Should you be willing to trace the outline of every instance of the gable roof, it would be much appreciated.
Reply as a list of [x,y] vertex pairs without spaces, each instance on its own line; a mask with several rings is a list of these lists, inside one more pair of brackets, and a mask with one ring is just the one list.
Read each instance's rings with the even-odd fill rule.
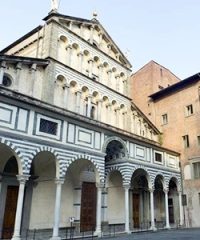
[[53,17],[57,17],[61,19],[66,20],[72,21],[82,24],[80,23],[85,23],[93,25],[98,25],[98,26],[102,31],[106,37],[116,49],[119,52],[126,64],[128,64],[130,68],[132,67],[131,63],[129,61],[125,56],[111,37],[99,21],[95,18],[94,18],[90,20],[82,18],[75,17],[62,14],[53,12],[51,13],[42,20],[47,21]]
[[131,75],[133,76],[147,67],[151,65],[151,66],[156,65],[161,68],[165,69],[166,70],[176,77],[176,78],[180,80],[180,78],[175,75],[172,71],[160,64],[153,60],[151,60],[143,66],[138,70]]
[[168,95],[180,90],[181,90],[186,87],[200,80],[200,72],[198,73],[196,73],[196,74],[189,77],[183,80],[168,87],[149,96],[153,100],[157,100]]
[[5,53],[12,48],[24,40],[36,33],[44,26],[40,25],[38,26],[23,36],[12,43],[0,51],[0,54],[4,54]]

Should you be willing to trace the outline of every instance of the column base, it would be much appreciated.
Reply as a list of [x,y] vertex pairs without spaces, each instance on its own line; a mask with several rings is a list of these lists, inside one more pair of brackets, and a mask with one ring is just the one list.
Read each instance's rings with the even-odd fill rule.
[[171,227],[168,225],[167,224],[164,228],[166,229],[170,229]]
[[61,237],[56,236],[52,236],[49,240],[61,240]]
[[14,236],[10,239],[13,240],[21,240],[21,236]]
[[155,231],[157,231],[157,228],[155,226],[151,226],[150,229],[150,230]]
[[131,234],[132,232],[129,230],[125,230],[126,235],[127,234]]
[[94,233],[95,236],[102,237],[102,233],[101,230],[96,230]]

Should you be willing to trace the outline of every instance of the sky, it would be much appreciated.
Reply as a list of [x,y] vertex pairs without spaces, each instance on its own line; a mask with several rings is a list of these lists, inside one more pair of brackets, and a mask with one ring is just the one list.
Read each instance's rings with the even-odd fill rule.
[[[92,19],[92,14],[95,10],[98,14],[98,19],[121,50],[127,54],[128,58],[132,65],[132,71],[135,72],[147,63],[152,60],[157,62],[170,70],[181,79],[183,79],[200,72],[200,0],[71,0],[60,0],[59,13],[71,16]],[[0,49],[4,48],[34,28],[43,23],[42,19],[46,16],[50,10],[50,4],[51,0],[0,0]]]

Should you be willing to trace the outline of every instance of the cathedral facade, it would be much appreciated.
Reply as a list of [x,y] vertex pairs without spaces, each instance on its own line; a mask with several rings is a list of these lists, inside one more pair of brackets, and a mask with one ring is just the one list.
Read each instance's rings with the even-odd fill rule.
[[163,222],[166,228],[184,224],[181,199],[182,193],[181,177],[179,163],[179,153],[162,147],[160,143],[160,132],[145,116],[130,98],[129,78],[131,73],[131,65],[124,55],[100,23],[95,17],[91,20],[63,15],[52,11],[44,20],[44,25],[36,28],[0,52],[0,186],[0,237],[7,239],[21,239],[24,229],[31,230],[35,229],[46,230],[51,229],[51,239],[60,239],[59,229],[69,227],[73,223],[77,233],[93,230],[97,236],[102,234],[104,225],[116,225],[119,230],[128,233],[140,227],[143,223],[148,223],[148,229],[155,230],[158,222]]

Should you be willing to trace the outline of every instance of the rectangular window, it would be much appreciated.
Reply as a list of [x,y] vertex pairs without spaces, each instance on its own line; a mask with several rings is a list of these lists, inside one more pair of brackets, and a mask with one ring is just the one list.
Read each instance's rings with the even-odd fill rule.
[[182,137],[183,139],[184,148],[189,148],[189,137],[190,136],[186,135]]
[[199,179],[200,177],[200,162],[196,162],[194,163],[193,164],[193,171],[194,179]]
[[164,125],[168,123],[168,115],[167,114],[163,114],[162,117],[162,124]]
[[182,196],[182,206],[187,206],[187,196],[188,195],[184,194]]
[[47,133],[53,135],[57,135],[57,131],[58,123],[54,122],[41,118],[40,121],[39,131],[45,133]]
[[198,193],[199,204],[200,206],[200,193]]
[[155,152],[155,161],[161,163],[162,163],[162,154],[157,152]]
[[186,107],[185,112],[186,116],[191,116],[193,113],[193,108],[192,104],[187,106]]
[[200,136],[197,136],[198,147],[199,145],[200,147]]

